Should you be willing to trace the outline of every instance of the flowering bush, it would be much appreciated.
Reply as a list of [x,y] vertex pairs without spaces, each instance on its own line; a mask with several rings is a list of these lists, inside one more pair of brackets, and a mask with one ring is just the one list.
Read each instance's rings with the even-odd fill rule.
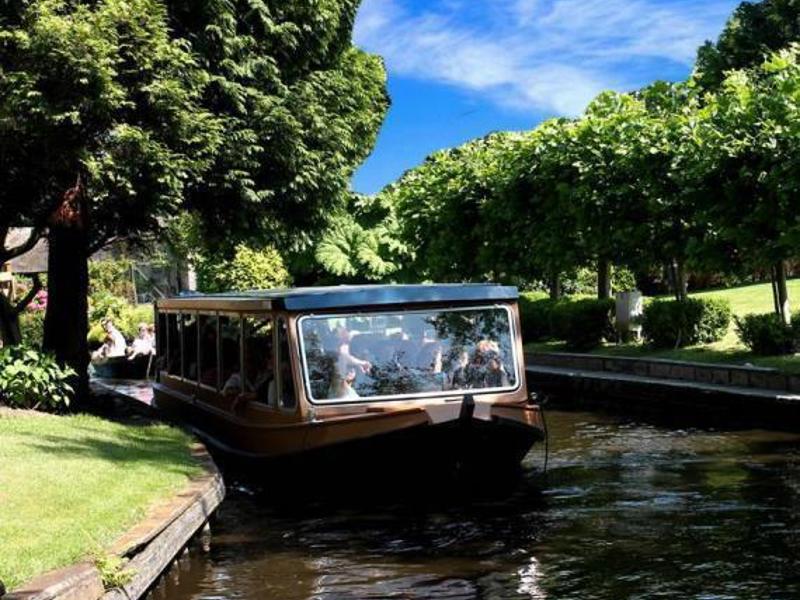
[[46,311],[48,299],[48,294],[47,290],[40,290],[34,297],[31,301],[26,308],[27,311],[34,312],[41,312]]

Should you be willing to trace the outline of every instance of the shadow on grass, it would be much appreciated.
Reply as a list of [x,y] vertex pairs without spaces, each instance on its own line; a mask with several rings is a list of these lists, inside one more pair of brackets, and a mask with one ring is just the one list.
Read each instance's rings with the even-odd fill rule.
[[192,475],[198,472],[199,466],[190,455],[189,442],[178,437],[175,430],[147,425],[123,428],[115,425],[112,430],[99,431],[95,428],[76,424],[69,433],[62,434],[50,432],[17,432],[18,437],[30,438],[21,443],[40,452],[56,455],[60,458],[68,457],[97,459],[121,465],[156,467],[166,472]]

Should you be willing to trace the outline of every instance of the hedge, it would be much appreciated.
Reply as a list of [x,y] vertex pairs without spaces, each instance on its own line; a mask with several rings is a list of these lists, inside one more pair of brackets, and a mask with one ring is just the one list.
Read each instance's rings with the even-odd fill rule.
[[527,343],[550,339],[564,340],[570,349],[587,350],[598,346],[604,338],[609,338],[613,336],[612,316],[614,312],[615,303],[614,299],[602,300],[587,298],[565,298],[554,300],[541,293],[530,292],[521,294],[519,303],[521,316],[523,341]]
[[776,313],[767,314],[751,314],[735,318],[737,335],[744,345],[757,355],[778,355],[793,354],[800,346],[800,313],[794,317],[791,325],[786,325]]
[[689,298],[682,302],[671,300],[657,300],[645,305],[642,322],[643,337],[656,348],[671,348],[718,341],[724,337],[729,329],[732,317],[732,311],[728,301],[715,298]]

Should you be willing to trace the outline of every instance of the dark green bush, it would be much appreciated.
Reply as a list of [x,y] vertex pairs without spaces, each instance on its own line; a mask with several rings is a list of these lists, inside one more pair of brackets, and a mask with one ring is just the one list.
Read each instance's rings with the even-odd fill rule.
[[644,338],[654,346],[660,348],[670,348],[718,341],[725,336],[729,328],[732,316],[730,305],[727,301],[713,298],[690,298],[682,302],[660,300],[645,305],[642,324]]
[[53,357],[24,345],[0,348],[0,402],[10,407],[36,409],[42,408],[53,409],[62,409],[67,407],[73,390],[67,381],[76,374],[72,369],[60,367]]
[[545,294],[541,292],[528,292],[520,294],[519,305],[523,340],[525,343],[543,340],[552,337],[550,318],[553,306],[558,302],[551,299]]
[[555,304],[552,309],[551,317],[551,327],[555,338],[564,340],[568,348],[575,350],[589,350],[600,345],[604,339],[610,339],[613,335],[613,316],[616,302],[612,299],[592,299],[586,298],[573,301],[562,301]]
[[777,355],[792,354],[798,349],[798,339],[800,335],[800,330],[797,319],[793,320],[793,325],[785,325],[779,316],[774,313],[768,314],[751,314],[735,318],[737,335],[744,345],[748,347],[756,355]]

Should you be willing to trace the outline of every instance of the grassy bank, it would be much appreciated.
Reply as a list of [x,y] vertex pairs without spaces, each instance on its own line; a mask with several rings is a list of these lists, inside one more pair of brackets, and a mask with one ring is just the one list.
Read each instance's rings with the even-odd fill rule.
[[[727,335],[719,342],[676,349],[657,350],[642,344],[606,344],[590,353],[595,354],[649,358],[660,358],[698,362],[713,363],[749,364],[757,366],[776,368],[789,373],[800,374],[800,356],[755,356],[739,341],[732,323]],[[722,298],[730,303],[734,315],[741,316],[748,314],[770,313],[773,309],[773,303],[771,285],[767,283],[691,294],[692,297],[705,298]],[[566,351],[564,344],[559,342],[539,342],[526,345],[526,349],[532,351],[553,352]],[[795,300],[795,307],[800,307],[800,278],[788,281],[789,297]]]
[[199,474],[200,469],[190,454],[191,438],[181,431],[161,425],[124,425],[85,415],[63,417],[0,409],[0,557],[0,580],[10,589],[45,571],[75,562],[91,554],[96,554],[141,518],[152,503],[180,489],[192,475]]

